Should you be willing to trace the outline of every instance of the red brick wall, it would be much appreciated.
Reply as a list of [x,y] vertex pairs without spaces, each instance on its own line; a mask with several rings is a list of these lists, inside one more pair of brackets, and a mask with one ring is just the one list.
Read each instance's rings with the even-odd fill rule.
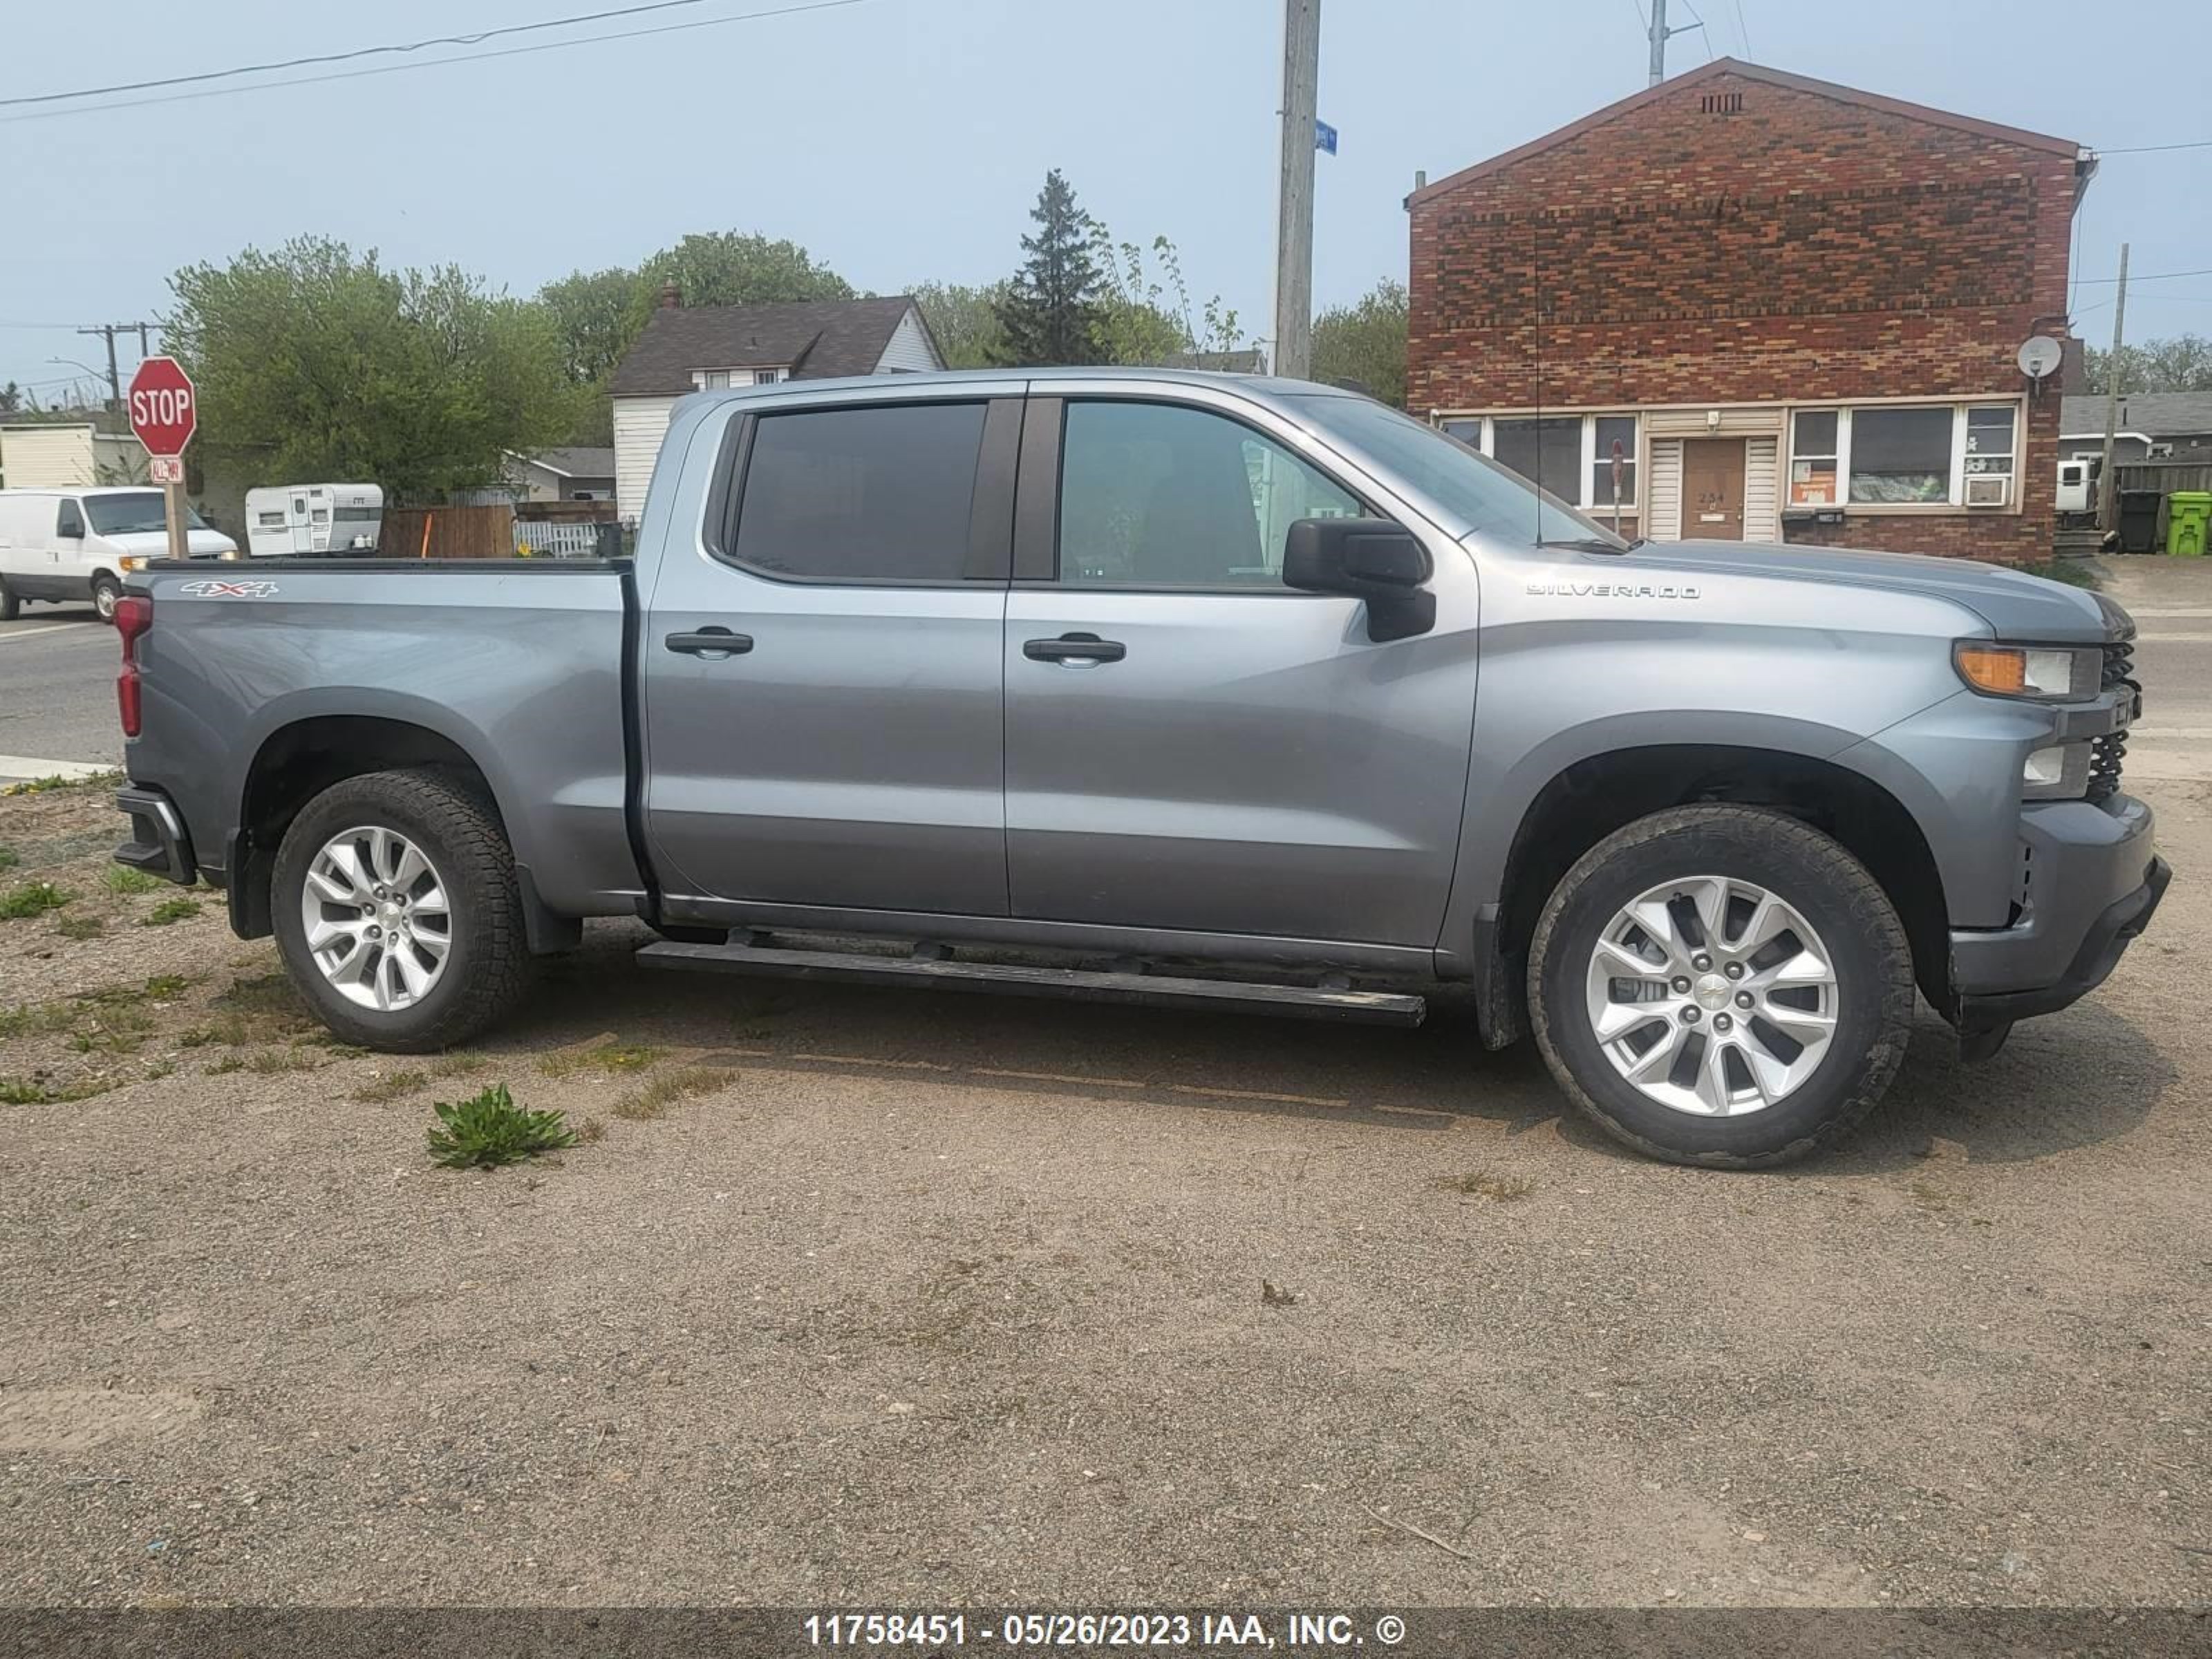
[[[1727,71],[1684,86],[1484,176],[1440,185],[1412,205],[1408,405],[1413,410],[2008,395],[2023,388],[2014,353],[2031,332],[2063,333],[2075,170],[2070,156]],[[2021,560],[2050,556],[2059,401],[2054,387],[2028,409],[2019,514],[1867,516],[1822,530],[1791,524],[1790,538]],[[1740,92],[1740,113],[1705,113],[1705,100]]]

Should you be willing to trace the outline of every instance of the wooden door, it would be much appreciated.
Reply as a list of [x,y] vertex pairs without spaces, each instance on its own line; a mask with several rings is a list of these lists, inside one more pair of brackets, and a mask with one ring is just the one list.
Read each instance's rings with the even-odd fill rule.
[[1742,440],[1692,439],[1683,443],[1683,481],[1681,537],[1685,539],[1742,539],[1744,535],[1744,500],[1746,446]]

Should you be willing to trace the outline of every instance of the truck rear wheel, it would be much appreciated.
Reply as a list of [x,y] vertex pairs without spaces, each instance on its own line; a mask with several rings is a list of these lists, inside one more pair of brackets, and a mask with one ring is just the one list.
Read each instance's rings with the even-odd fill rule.
[[1531,943],[1528,987],[1534,1030],[1547,1063],[1571,1100],[1612,1136],[1656,1158],[1716,1167],[1771,1168],[1836,1143],[1871,1109],[1890,1085],[1908,1043],[1914,996],[1911,950],[1888,896],[1856,860],[1829,837],[1778,811],[1711,804],[1668,810],[1634,822],[1600,843],[1573,866],[1548,899]]
[[517,1004],[529,981],[523,909],[509,843],[490,807],[448,775],[428,769],[380,772],[343,780],[314,798],[287,830],[276,863],[270,907],[280,951],[293,981],[328,1028],[349,1042],[386,1052],[424,1053],[450,1047],[495,1023]]

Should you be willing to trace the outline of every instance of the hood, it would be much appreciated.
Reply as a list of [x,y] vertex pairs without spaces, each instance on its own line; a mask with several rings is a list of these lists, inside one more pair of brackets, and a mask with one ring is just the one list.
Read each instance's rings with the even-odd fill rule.
[[1732,573],[1771,579],[1906,592],[1949,600],[1979,617],[1998,638],[2026,641],[2090,642],[2133,635],[2134,625],[2123,609],[2094,593],[2013,569],[1966,560],[1820,546],[1686,540],[1670,544],[1644,543],[1619,558],[1623,566],[1722,576]]
[[[123,532],[101,538],[122,555],[159,559],[167,556],[167,543],[166,531]],[[188,556],[195,558],[216,556],[237,551],[236,544],[228,536],[210,529],[198,528],[187,531]]]

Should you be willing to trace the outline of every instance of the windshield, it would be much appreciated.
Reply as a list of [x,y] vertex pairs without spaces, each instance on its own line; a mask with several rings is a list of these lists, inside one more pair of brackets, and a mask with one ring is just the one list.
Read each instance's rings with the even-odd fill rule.
[[1301,396],[1295,398],[1316,425],[1340,437],[1470,526],[1468,532],[1522,545],[1553,544],[1592,544],[1620,551],[1629,544],[1595,521],[1448,434],[1365,398]]
[[[140,532],[162,532],[166,528],[164,498],[160,491],[149,490],[85,496],[80,505],[94,532],[103,537]],[[187,505],[185,513],[188,529],[207,528],[200,516]]]

